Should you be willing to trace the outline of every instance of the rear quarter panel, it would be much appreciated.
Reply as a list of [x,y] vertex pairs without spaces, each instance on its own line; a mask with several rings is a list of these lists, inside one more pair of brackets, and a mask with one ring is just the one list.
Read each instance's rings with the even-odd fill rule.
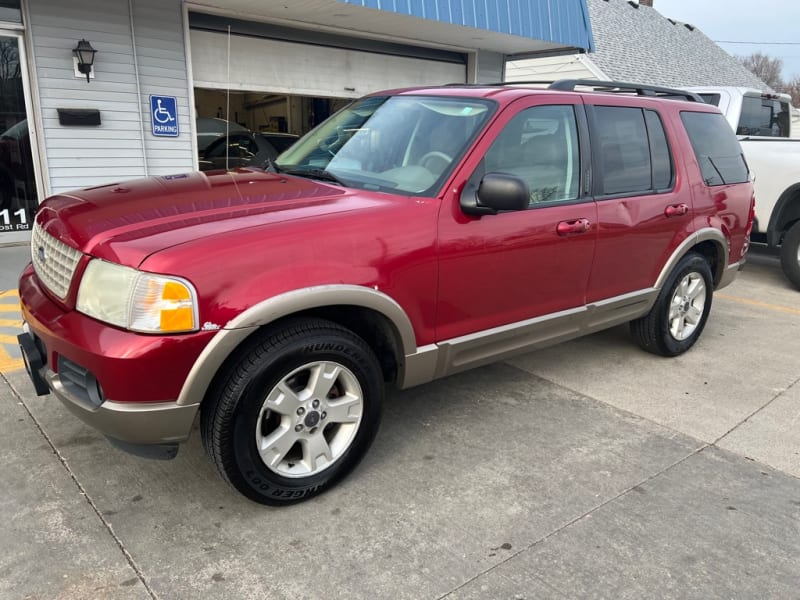
[[680,140],[682,154],[691,191],[694,213],[693,223],[695,232],[709,227],[722,232],[728,241],[726,261],[729,265],[739,262],[747,251],[747,230],[753,193],[753,186],[752,182],[710,186],[705,183],[698,161],[686,131],[680,119],[680,111],[676,111],[677,134]]

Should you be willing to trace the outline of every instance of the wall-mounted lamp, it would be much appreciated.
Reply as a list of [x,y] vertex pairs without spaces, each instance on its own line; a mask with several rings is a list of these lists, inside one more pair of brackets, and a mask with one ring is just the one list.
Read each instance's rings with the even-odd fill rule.
[[89,82],[95,55],[97,51],[91,46],[90,42],[84,39],[81,39],[72,51],[77,63],[77,67],[79,72],[86,75],[87,83]]

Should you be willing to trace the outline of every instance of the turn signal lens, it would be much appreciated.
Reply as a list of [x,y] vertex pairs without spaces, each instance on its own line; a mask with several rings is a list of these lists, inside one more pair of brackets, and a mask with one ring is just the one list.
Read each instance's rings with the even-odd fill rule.
[[197,329],[197,323],[193,290],[188,283],[178,279],[144,273],[141,273],[133,294],[130,329],[138,331],[171,333],[191,331]]

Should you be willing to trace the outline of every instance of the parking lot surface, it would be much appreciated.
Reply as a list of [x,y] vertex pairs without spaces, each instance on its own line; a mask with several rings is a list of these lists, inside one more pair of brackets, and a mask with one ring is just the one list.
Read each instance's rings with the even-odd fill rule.
[[9,338],[20,320],[11,281],[18,275],[27,252],[0,247],[0,333],[7,362],[0,362],[0,476],[4,483],[0,495],[0,598],[25,598],[514,599],[525,598],[799,598],[800,590],[800,295],[783,278],[774,255],[755,253],[736,282],[716,295],[707,328],[695,349],[675,359],[664,359],[641,352],[622,327],[388,396],[381,433],[363,463],[344,483],[318,498],[292,507],[268,508],[250,502],[226,487],[204,455],[197,431],[172,462],[156,462],[132,457],[111,447],[104,438],[77,421],[53,397],[35,397]]

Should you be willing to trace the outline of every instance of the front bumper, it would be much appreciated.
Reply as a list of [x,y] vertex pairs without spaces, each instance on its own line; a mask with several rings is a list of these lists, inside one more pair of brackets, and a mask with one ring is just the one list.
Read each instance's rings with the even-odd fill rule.
[[43,395],[49,391],[64,404],[68,410],[82,421],[105,435],[117,446],[131,453],[152,458],[173,458],[177,452],[177,443],[187,440],[200,404],[178,405],[175,401],[142,403],[118,402],[103,399],[96,407],[84,394],[74,392],[73,386],[44,364],[38,351],[34,336],[27,330],[18,337],[28,373],[38,394]]
[[25,332],[18,337],[25,363],[37,394],[42,395],[51,392],[79,419],[105,435],[116,445],[136,454],[157,458],[169,458],[175,455],[178,443],[188,438],[202,398],[193,398],[181,405],[176,400],[192,366],[214,334],[209,332],[172,336],[143,335],[117,329],[56,304],[41,288],[31,270],[26,270],[20,281],[20,296]]

